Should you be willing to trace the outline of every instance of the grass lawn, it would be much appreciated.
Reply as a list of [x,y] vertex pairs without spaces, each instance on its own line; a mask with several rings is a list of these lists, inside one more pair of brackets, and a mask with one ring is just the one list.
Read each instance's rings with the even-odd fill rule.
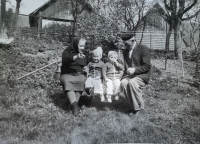
[[185,62],[185,77],[181,79],[180,64],[173,60],[169,60],[168,70],[163,70],[164,66],[162,60],[157,59],[152,61],[152,73],[150,82],[146,87],[144,96],[145,104],[145,110],[135,115],[129,115],[124,112],[128,109],[128,104],[124,98],[120,98],[120,100],[112,103],[101,103],[99,97],[94,97],[89,104],[81,106],[82,111],[80,117],[75,117],[70,113],[68,100],[62,94],[62,89],[58,82],[52,78],[56,67],[55,65],[18,81],[11,81],[14,77],[18,77],[23,75],[47,64],[53,61],[53,54],[47,56],[40,54],[38,57],[25,54],[28,50],[19,50],[19,47],[12,47],[7,50],[0,49],[1,82],[0,97],[0,143],[13,144],[41,144],[45,143],[52,144],[64,144],[68,143],[77,144],[116,143],[177,143],[184,144],[191,143],[196,144],[200,143],[200,88],[191,86],[187,83],[183,83],[184,80],[192,80],[191,74],[194,70],[194,66],[192,62]]

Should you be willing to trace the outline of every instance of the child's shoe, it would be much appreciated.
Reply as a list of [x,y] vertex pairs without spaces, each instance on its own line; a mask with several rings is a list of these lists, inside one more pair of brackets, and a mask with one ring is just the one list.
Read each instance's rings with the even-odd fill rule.
[[84,96],[88,96],[89,97],[94,95],[94,93],[93,88],[89,87],[90,88],[85,88],[85,89],[82,94]]
[[105,98],[103,94],[101,96],[100,94],[101,102],[103,102],[105,101]]
[[110,103],[112,103],[111,95],[107,95],[107,101]]

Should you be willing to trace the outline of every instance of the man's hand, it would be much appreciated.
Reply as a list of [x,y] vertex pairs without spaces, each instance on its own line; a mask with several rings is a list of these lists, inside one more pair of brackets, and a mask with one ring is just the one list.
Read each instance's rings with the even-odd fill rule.
[[127,70],[127,74],[131,75],[135,73],[135,68],[128,68]]

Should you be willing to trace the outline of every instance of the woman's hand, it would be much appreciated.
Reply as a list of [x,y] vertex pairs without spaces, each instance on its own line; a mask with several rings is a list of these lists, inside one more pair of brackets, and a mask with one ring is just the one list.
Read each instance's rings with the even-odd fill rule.
[[85,57],[86,56],[82,53],[80,53],[76,56],[78,56],[78,59],[84,59]]
[[73,59],[74,61],[80,59],[84,59],[85,57],[86,56],[82,53],[78,53],[80,54],[74,56]]
[[83,72],[88,73],[89,71],[89,70],[87,66],[86,66],[83,68]]

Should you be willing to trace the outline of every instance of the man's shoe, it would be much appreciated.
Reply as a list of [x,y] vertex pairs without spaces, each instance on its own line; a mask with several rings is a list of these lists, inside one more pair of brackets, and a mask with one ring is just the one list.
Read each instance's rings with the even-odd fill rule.
[[137,114],[135,113],[139,112],[139,110],[129,109],[125,112],[128,114]]
[[133,112],[133,109],[128,109],[124,112],[128,114],[129,114]]
[[133,114],[137,114],[140,110],[133,110],[132,112]]
[[73,102],[71,105],[72,114],[75,116],[78,116],[80,113],[80,109],[77,102]]

